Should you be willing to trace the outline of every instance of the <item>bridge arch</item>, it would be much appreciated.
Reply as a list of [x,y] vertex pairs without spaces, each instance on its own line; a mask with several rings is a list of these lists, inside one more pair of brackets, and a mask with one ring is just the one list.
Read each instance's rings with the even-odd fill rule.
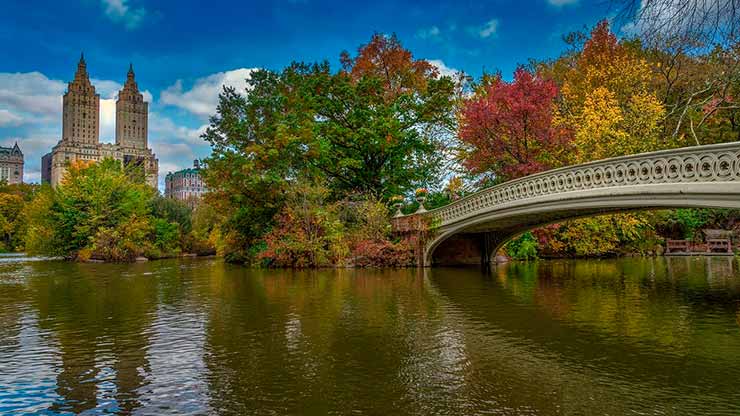
[[422,263],[427,266],[445,262],[444,255],[471,256],[477,248],[479,261],[486,262],[501,245],[517,234],[536,227],[569,219],[620,212],[667,208],[740,208],[740,142],[726,144],[699,146],[626,156],[557,169],[518,179],[489,188],[445,206],[419,215],[428,218],[433,226],[431,237],[424,243]]

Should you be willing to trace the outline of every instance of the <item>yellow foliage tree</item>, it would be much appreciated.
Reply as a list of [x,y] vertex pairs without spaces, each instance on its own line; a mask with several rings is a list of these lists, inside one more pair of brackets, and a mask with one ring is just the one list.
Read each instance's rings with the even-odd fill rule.
[[[632,45],[621,44],[609,28],[608,22],[602,20],[594,29],[582,49],[571,61],[568,69],[560,73],[562,85],[562,98],[557,121],[575,129],[575,150],[570,163],[581,163],[624,155],[653,151],[682,145],[679,140],[672,142],[663,138],[662,123],[666,115],[665,108],[653,91],[652,84],[653,75],[649,64]],[[572,221],[562,224],[553,234],[550,229],[546,251],[572,254],[578,256],[618,254],[625,246],[634,251],[651,251],[656,240],[644,237],[654,233],[649,213],[633,213],[596,217]]]
[[594,29],[574,65],[565,75],[562,90],[563,102],[560,121],[575,128],[576,134],[575,142],[577,150],[573,162],[578,163],[629,154],[658,150],[676,145],[660,138],[661,123],[666,113],[660,101],[650,89],[652,76],[649,64],[632,49],[620,43],[610,30],[607,21],[602,21]]

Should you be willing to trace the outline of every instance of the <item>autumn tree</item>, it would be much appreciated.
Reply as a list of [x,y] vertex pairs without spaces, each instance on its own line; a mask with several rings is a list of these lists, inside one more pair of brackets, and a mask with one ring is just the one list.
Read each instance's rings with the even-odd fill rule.
[[572,163],[583,162],[628,154],[638,153],[676,146],[682,143],[666,140],[661,129],[666,110],[650,87],[653,74],[647,61],[634,50],[636,46],[619,42],[615,35],[611,32],[607,21],[602,21],[594,28],[574,62],[572,67],[564,73],[562,81],[562,96],[558,117],[566,124],[575,127],[575,151]]
[[14,184],[10,185],[4,182],[0,182],[0,252],[21,250],[24,247],[23,240],[27,226],[27,221],[23,211],[25,206],[30,202],[40,186],[31,184]]
[[440,76],[435,68],[426,61],[415,59],[394,36],[375,35],[368,44],[360,47],[355,57],[343,52],[341,70],[333,71],[327,62],[311,64],[295,63],[280,72],[258,71],[252,74],[247,91],[223,90],[218,108],[204,137],[212,146],[213,152],[207,163],[206,179],[213,192],[212,201],[228,214],[226,238],[241,250],[233,256],[242,259],[254,257],[253,251],[273,225],[287,198],[298,181],[326,185],[330,193],[329,200],[340,199],[350,195],[371,195],[381,198],[410,191],[416,187],[439,179],[441,168],[440,144],[430,130],[453,125],[455,85],[452,79]]
[[667,111],[664,132],[673,139],[688,138],[694,145],[740,140],[740,104],[737,99],[740,88],[740,40],[726,45],[717,45],[709,50],[698,54],[683,43],[668,40],[659,46],[654,46],[644,52],[656,75],[653,88],[657,93]]
[[559,91],[554,82],[536,76],[521,67],[516,70],[513,81],[509,83],[499,78],[492,79],[476,92],[472,98],[465,102],[461,111],[460,138],[467,146],[465,157],[465,165],[476,174],[491,174],[499,180],[515,178],[559,166],[565,161],[570,148],[572,134],[569,129],[555,123],[554,116],[554,101]]
[[160,209],[155,210],[154,199],[157,191],[146,184],[142,170],[135,166],[124,166],[119,160],[105,159],[96,163],[89,161],[75,161],[70,164],[62,182],[55,189],[44,185],[24,209],[24,216],[29,220],[25,239],[26,249],[29,253],[64,257],[84,261],[92,259],[111,261],[130,261],[141,255],[156,258],[180,253],[181,231],[183,225],[167,218],[169,214]]

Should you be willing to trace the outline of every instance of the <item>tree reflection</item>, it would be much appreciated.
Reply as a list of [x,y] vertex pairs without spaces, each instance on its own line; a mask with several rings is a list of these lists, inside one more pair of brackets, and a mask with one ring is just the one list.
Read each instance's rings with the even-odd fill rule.
[[[144,385],[149,366],[146,357],[146,350],[148,343],[148,327],[151,322],[151,313],[156,305],[156,294],[155,281],[134,273],[124,273],[126,266],[96,265],[57,263],[37,263],[39,277],[29,282],[33,292],[34,302],[39,314],[39,326],[48,330],[55,336],[59,350],[60,368],[57,378],[57,393],[61,398],[50,407],[51,411],[80,413],[101,406],[100,399],[111,402],[109,410],[130,413],[140,406],[139,389]],[[44,273],[44,267],[53,269],[54,273]]]
[[[384,405],[389,413],[397,412],[392,403],[406,401],[404,384],[411,375],[406,373],[387,372],[389,368],[404,369],[422,349],[419,345],[427,334],[423,326],[430,316],[441,314],[436,300],[423,290],[423,276],[412,270],[395,271],[339,270],[315,271],[255,271],[233,270],[226,276],[211,276],[213,297],[222,301],[210,311],[207,333],[210,359],[207,363],[211,394],[230,413],[240,414],[256,408],[266,408],[278,413],[322,414],[332,409],[373,409],[381,414]],[[378,403],[377,397],[386,398]]]

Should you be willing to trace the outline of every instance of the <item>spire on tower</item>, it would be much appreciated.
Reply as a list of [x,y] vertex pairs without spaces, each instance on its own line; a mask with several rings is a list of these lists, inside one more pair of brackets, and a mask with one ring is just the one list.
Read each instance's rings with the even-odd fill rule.
[[81,52],[81,54],[80,59],[78,63],[78,67],[75,75],[75,79],[78,79],[87,78],[86,65],[86,63],[84,57],[84,53]]
[[131,62],[129,68],[127,75],[128,80],[129,79],[133,79],[135,75],[134,72],[133,68],[133,64]]

